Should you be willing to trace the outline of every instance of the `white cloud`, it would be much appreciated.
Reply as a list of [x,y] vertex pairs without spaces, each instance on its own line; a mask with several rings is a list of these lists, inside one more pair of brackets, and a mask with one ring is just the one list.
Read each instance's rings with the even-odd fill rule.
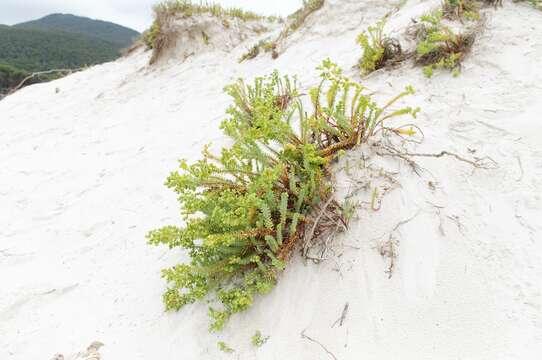
[[[52,13],[71,13],[77,15],[114,22],[141,31],[148,27],[152,21],[152,7],[157,1],[153,0],[37,0],[0,0],[0,24],[13,24],[39,18]],[[215,0],[224,6],[235,6],[265,14],[275,14],[286,15],[291,13],[301,6],[302,0]]]

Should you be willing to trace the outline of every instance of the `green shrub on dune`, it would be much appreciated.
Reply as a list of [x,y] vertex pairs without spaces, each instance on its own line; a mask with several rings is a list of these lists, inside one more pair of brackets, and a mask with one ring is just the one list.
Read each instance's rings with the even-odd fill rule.
[[[322,80],[319,86],[309,90],[311,109],[310,115],[304,110],[301,93],[294,78],[282,77],[276,72],[267,77],[257,78],[251,86],[241,80],[225,89],[233,101],[221,126],[222,130],[232,141],[231,146],[223,148],[219,154],[213,154],[206,146],[202,159],[190,164],[182,159],[179,171],[172,173],[165,184],[177,193],[182,206],[184,227],[169,226],[149,232],[148,237],[150,244],[165,244],[171,248],[180,247],[188,252],[191,262],[163,270],[163,276],[170,286],[163,296],[167,309],[178,310],[188,304],[207,298],[216,301],[209,307],[209,314],[212,319],[211,330],[221,330],[232,314],[246,310],[252,305],[255,296],[268,293],[275,285],[295,247],[306,238],[314,239],[339,223],[346,225],[347,217],[339,203],[335,200],[330,165],[345,151],[366,142],[377,132],[383,128],[388,119],[405,115],[415,115],[418,109],[404,108],[393,111],[388,109],[399,99],[414,92],[409,88],[381,107],[364,91],[364,87],[342,75],[342,70],[327,59],[320,68]],[[326,211],[327,222],[316,219],[314,213]]]

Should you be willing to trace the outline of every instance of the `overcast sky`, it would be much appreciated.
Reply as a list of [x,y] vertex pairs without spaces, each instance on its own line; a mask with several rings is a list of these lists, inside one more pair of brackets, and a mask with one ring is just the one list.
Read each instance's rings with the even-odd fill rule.
[[[152,20],[152,6],[159,0],[0,0],[0,24],[10,25],[21,22],[36,19],[52,13],[71,13],[77,15],[114,22],[141,31],[149,27]],[[264,14],[273,14],[288,15],[300,7],[302,0],[215,0],[214,2],[227,6],[243,7]]]

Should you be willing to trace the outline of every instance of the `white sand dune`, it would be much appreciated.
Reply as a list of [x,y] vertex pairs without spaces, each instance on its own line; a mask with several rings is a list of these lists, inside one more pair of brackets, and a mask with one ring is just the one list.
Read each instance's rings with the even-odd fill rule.
[[[353,67],[361,53],[354,41],[358,33],[392,9],[385,1],[330,0],[322,10],[309,18],[304,26],[287,41],[283,55],[274,61],[267,54],[238,65],[237,60],[255,40],[251,38],[228,52],[219,48],[181,61],[170,59],[148,67],[149,54],[139,51],[117,62],[101,65],[50,83],[30,86],[0,101],[0,359],[50,359],[55,353],[76,354],[95,340],[106,344],[100,351],[102,359],[330,359],[533,360],[542,358],[542,12],[507,1],[502,9],[487,9],[488,23],[457,79],[444,72],[428,79],[409,62],[396,69],[376,72],[362,83],[385,99],[412,83],[418,93],[404,102],[423,108],[417,122],[426,135],[417,152],[452,151],[467,156],[490,156],[500,166],[493,170],[477,170],[452,158],[416,159],[424,169],[419,177],[401,159],[372,157],[373,166],[395,172],[400,186],[387,194],[378,213],[361,206],[349,230],[336,239],[335,255],[321,265],[305,264],[294,256],[274,292],[257,300],[251,310],[233,317],[223,332],[209,335],[205,303],[188,306],[179,312],[165,313],[161,297],[165,286],[158,271],[183,259],[181,252],[148,246],[144,237],[149,229],[180,222],[176,196],[162,185],[181,157],[195,159],[206,142],[219,145],[225,141],[218,126],[230,101],[221,89],[239,77],[250,79],[277,69],[286,74],[297,74],[305,89],[319,81],[314,68],[327,56],[343,67],[348,75],[359,78]],[[399,37],[412,19],[440,2],[411,0],[390,19],[386,30]],[[344,194],[363,173],[338,171],[339,191]],[[391,234],[394,244],[394,269],[390,279],[387,273],[391,261],[380,252]],[[249,340],[257,329],[271,338],[263,347],[254,350]],[[364,148],[350,152],[340,165],[355,164],[371,151]],[[233,354],[222,354],[215,345],[220,339],[236,350]],[[343,325],[335,323],[348,303]],[[370,193],[360,192],[359,199],[370,198]]]

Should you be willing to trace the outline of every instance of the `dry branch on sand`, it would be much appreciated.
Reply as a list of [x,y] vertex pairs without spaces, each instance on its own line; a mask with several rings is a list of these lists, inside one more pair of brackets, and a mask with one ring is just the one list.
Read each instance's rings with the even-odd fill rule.
[[415,157],[436,158],[446,157],[445,156],[454,158],[458,161],[468,164],[477,169],[484,169],[489,170],[498,168],[497,162],[487,156],[481,158],[475,157],[471,160],[452,152],[443,150],[437,153],[416,153],[398,150],[390,145],[383,145],[382,143],[378,143],[373,146],[387,150],[384,152],[377,150],[377,154],[381,156],[385,156],[398,157],[408,162],[413,168],[415,170],[419,168],[411,159]]
[[6,96],[14,93],[23,87],[27,82],[36,77],[39,77],[43,75],[56,74],[62,74],[67,75],[80,71],[84,70],[86,68],[77,68],[75,69],[51,69],[51,70],[35,72],[24,78],[18,85],[11,89],[9,91]]
[[349,307],[349,303],[347,302],[346,302],[341,313],[340,317],[332,324],[332,328],[337,325],[340,327],[343,326],[347,316]]

